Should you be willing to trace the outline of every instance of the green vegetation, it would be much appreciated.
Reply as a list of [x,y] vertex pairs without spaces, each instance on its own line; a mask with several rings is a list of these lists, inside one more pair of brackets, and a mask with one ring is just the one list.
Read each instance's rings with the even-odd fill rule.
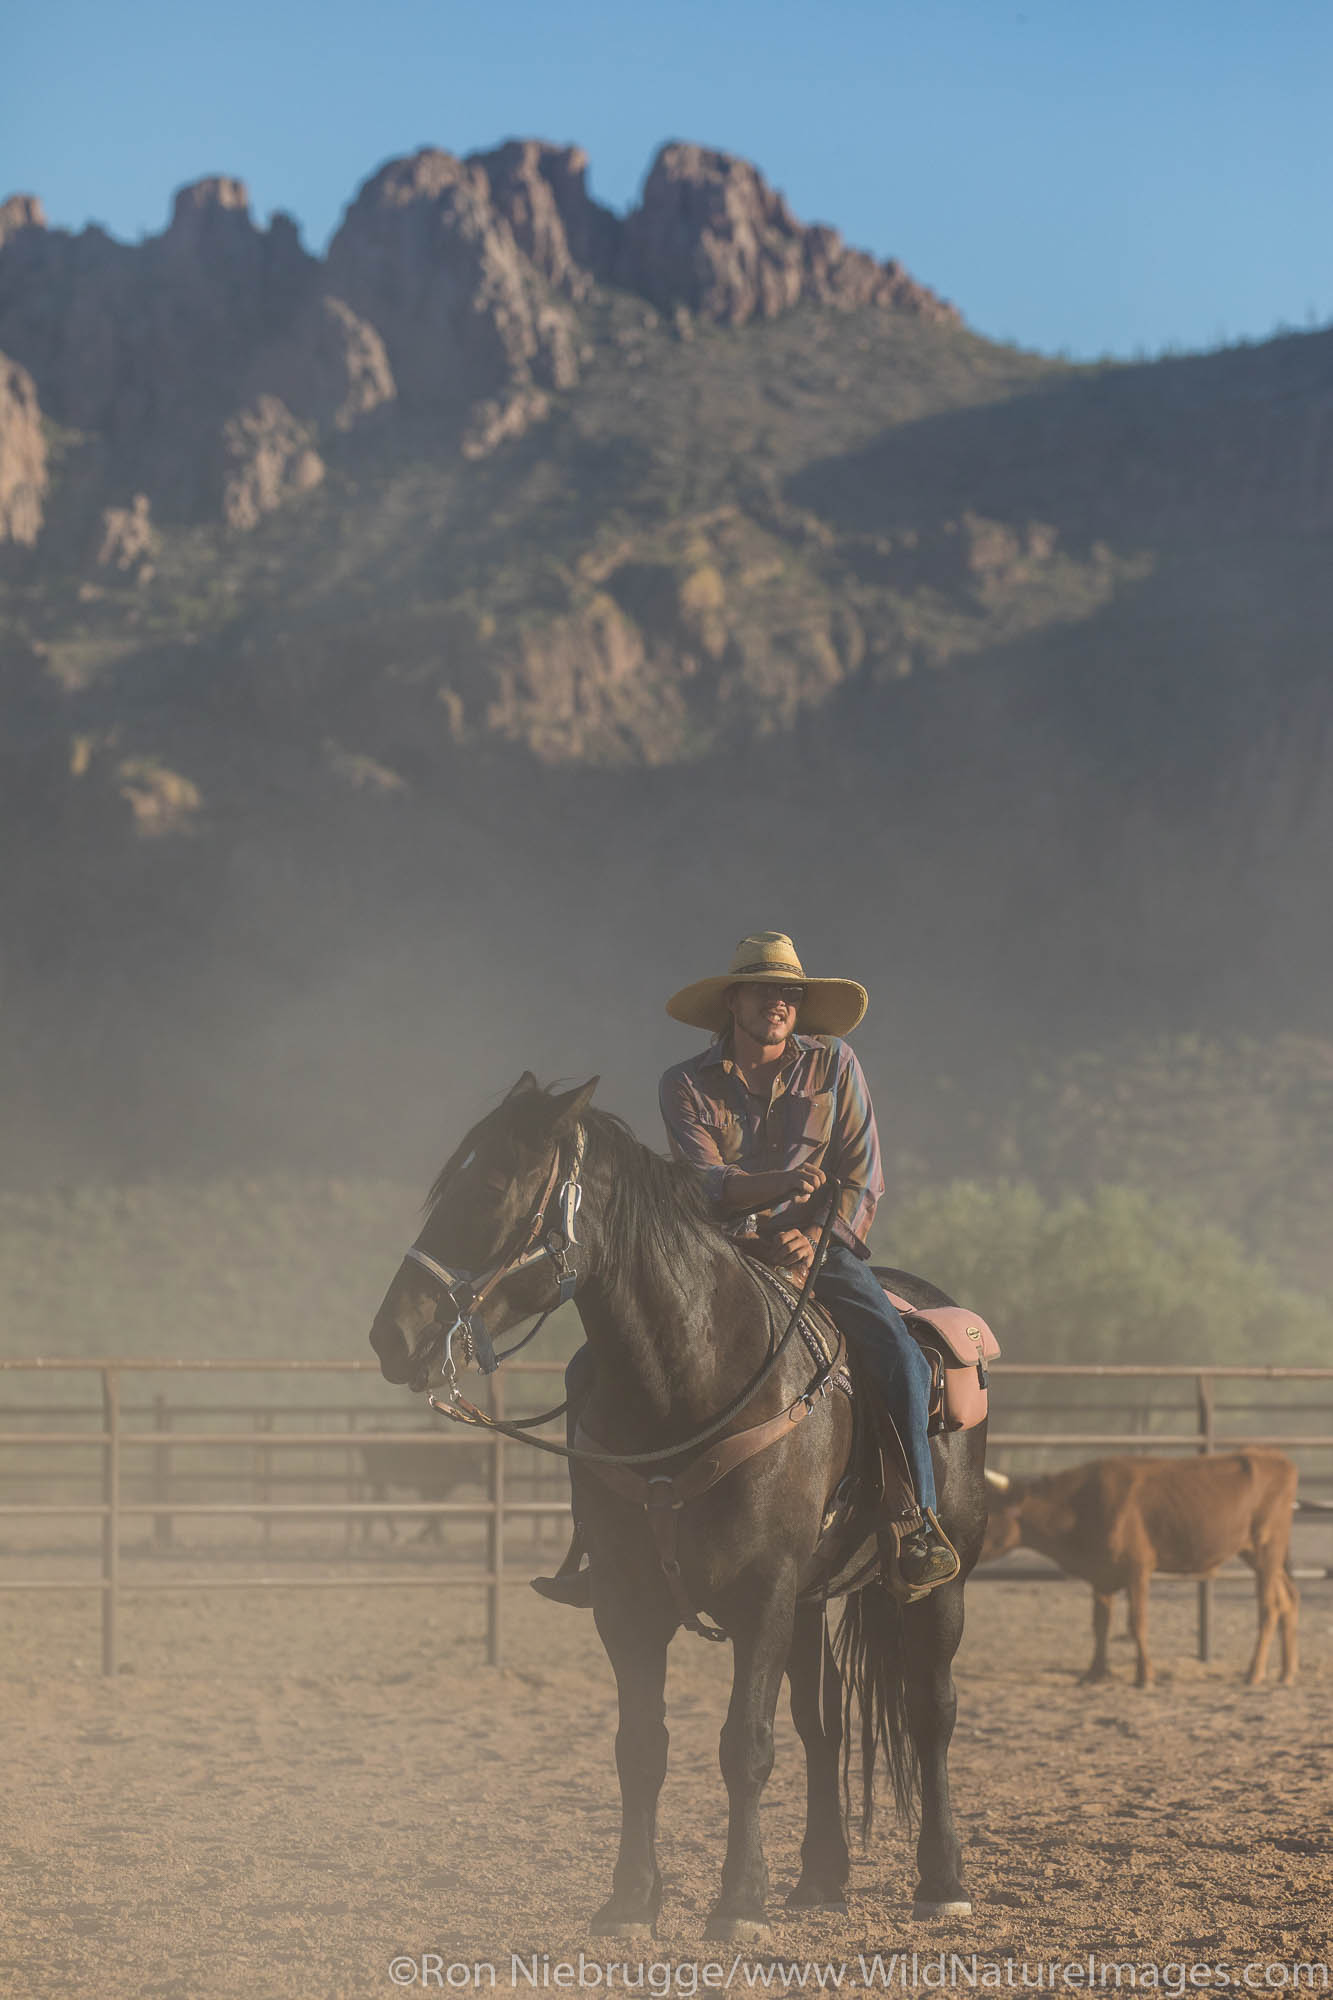
[[1333,1351],[1333,1312],[1319,1302],[1282,1286],[1273,1270],[1220,1227],[1200,1222],[1188,1208],[1123,1185],[1100,1185],[1088,1196],[1048,1202],[1028,1183],[961,1181],[919,1193],[877,1226],[877,1256],[928,1276],[988,1318],[1013,1361],[1325,1365]]
[[[418,1224],[419,1192],[387,1180],[325,1180],[269,1175],[0,1195],[0,1319],[12,1354],[362,1359],[370,1318]],[[875,1246],[878,1256],[927,1275],[992,1320],[1011,1360],[1179,1361],[1320,1363],[1333,1351],[1333,1314],[1309,1298],[1282,1288],[1271,1270],[1224,1231],[1132,1188],[1102,1185],[1090,1197],[1048,1202],[1029,1184],[960,1182],[922,1191],[893,1213],[883,1212]],[[543,1345],[546,1359],[566,1349]]]
[[195,1185],[163,1181],[121,1187],[87,1186],[34,1195],[0,1195],[0,1318],[9,1354],[54,1355],[143,1354],[180,1357],[366,1359],[369,1321],[418,1222],[419,1191],[380,1181],[334,1181],[272,1176],[222,1178]]
[[1285,1034],[1266,1040],[1181,1036],[1075,1055],[1031,1080],[1009,1120],[1003,1147],[1019,1172],[1049,1193],[1067,1189],[1087,1195],[1098,1184],[1119,1183],[1188,1204],[1194,1213],[1220,1225],[1290,1282],[1310,1292],[1325,1292],[1333,1278],[1328,1224],[1333,1191],[1333,1043],[1311,1036]]

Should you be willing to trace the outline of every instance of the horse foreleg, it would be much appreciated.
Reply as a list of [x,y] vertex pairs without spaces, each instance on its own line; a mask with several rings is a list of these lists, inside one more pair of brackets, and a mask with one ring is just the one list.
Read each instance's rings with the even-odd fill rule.
[[592,1919],[591,1934],[633,1938],[651,1936],[661,1902],[662,1884],[655,1853],[657,1803],[666,1770],[668,1746],[664,1696],[667,1651],[672,1622],[647,1615],[638,1601],[596,1605],[596,1623],[617,1678],[619,1713],[615,1750],[622,1800],[622,1830],[610,1897]]
[[839,1793],[838,1767],[842,1736],[840,1678],[827,1633],[823,1604],[798,1606],[788,1669],[792,1717],[805,1749],[807,1802],[801,1877],[786,1899],[788,1907],[846,1909],[845,1892],[850,1866]]
[[720,1739],[720,1762],[729,1797],[728,1841],[719,1897],[709,1915],[706,1938],[761,1945],[771,1943],[765,1905],[768,1884],[759,1826],[758,1803],[774,1761],[774,1718],[780,1685],[791,1650],[795,1608],[794,1583],[785,1576],[775,1583],[770,1578],[761,1592],[740,1594],[728,1602],[728,1624],[733,1640],[734,1662],[732,1696]]
[[917,1847],[918,1880],[914,1900],[914,1917],[971,1914],[971,1903],[962,1881],[961,1850],[952,1813],[947,1761],[957,1706],[951,1667],[963,1630],[963,1588],[961,1580],[943,1586],[904,1610],[905,1697],[908,1721],[919,1760],[921,1792],[921,1827]]

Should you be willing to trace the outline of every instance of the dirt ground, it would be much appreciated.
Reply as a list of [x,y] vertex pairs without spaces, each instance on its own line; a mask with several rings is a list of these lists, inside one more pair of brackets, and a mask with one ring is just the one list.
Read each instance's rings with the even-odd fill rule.
[[[121,1675],[100,1680],[93,1600],[33,1593],[0,1597],[0,1671],[5,1763],[0,1991],[30,2000],[84,1993],[108,2000],[358,2000],[406,1985],[446,1977],[455,1991],[512,1984],[512,1956],[550,1955],[550,1985],[594,1983],[576,1956],[646,1968],[643,1991],[687,1992],[712,1959],[736,1980],[731,1949],[701,1941],[723,1851],[724,1799],[715,1753],[730,1667],[729,1649],[677,1638],[669,1687],[672,1748],[660,1825],[666,1900],[654,1945],[589,1944],[585,1920],[606,1894],[618,1823],[612,1678],[589,1619],[516,1590],[507,1597],[507,1666],[485,1668],[480,1593],[420,1591],[230,1592],[135,1597],[125,1603]],[[1193,1660],[1191,1587],[1159,1584],[1152,1607],[1160,1685],[1142,1694],[1129,1685],[1129,1647],[1115,1645],[1116,1682],[1088,1690],[1076,1682],[1090,1650],[1088,1593],[1075,1584],[979,1583],[971,1588],[952,1769],[975,1912],[970,1919],[912,1923],[910,1850],[886,1810],[870,1851],[856,1858],[849,1915],[784,1916],[782,1897],[795,1878],[803,1796],[799,1746],[784,1709],[764,1819],[781,1964],[847,1961],[846,1984],[861,1983],[860,1955],[919,1952],[916,1983],[932,1985],[938,1953],[978,1954],[978,1983],[1035,1983],[1037,1961],[1099,1959],[1174,1967],[1329,1961],[1333,1890],[1333,1586],[1307,1585],[1303,1599],[1304,1673],[1295,1688],[1243,1688],[1254,1610],[1243,1587],[1218,1586],[1216,1663]],[[886,1978],[913,1983],[903,1961]]]

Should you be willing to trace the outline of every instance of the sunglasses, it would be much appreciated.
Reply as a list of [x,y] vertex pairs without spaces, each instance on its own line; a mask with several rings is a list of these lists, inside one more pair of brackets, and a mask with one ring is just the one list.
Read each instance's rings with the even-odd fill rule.
[[782,985],[757,981],[750,989],[761,1002],[771,1002],[774,998],[795,1009],[799,1009],[805,997],[805,989],[798,985]]

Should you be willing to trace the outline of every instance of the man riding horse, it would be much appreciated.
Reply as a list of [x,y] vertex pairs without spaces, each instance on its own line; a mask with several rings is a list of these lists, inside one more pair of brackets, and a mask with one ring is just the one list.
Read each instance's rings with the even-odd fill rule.
[[[863,1018],[869,998],[861,984],[844,978],[807,978],[790,937],[767,931],[742,938],[726,973],[694,982],[668,1000],[667,1012],[679,1022],[709,1031],[715,1038],[702,1053],[668,1069],[660,1081],[660,1103],[673,1155],[701,1169],[711,1206],[746,1251],[801,1284],[817,1254],[819,1192],[829,1177],[841,1184],[813,1293],[838,1324],[900,1440],[912,1491],[886,1500],[869,1527],[894,1547],[902,1582],[921,1594],[957,1576],[960,1561],[936,1520],[936,1489],[927,1432],[931,1367],[870,1269],[867,1239],[883,1184],[875,1118],[862,1068],[844,1038]],[[588,1605],[591,1593],[578,1531],[558,1575],[533,1582],[540,1594],[571,1605]],[[576,1356],[568,1377],[572,1423],[581,1397],[581,1358]]]

